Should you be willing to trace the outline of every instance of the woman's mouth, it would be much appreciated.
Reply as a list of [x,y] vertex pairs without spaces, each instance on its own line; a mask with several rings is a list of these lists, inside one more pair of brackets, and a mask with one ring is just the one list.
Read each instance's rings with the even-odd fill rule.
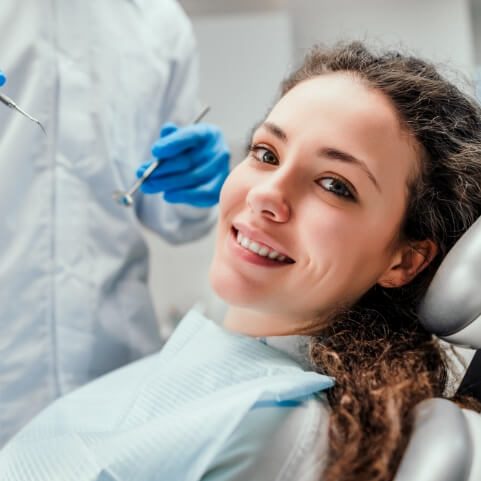
[[238,245],[262,258],[265,258],[265,260],[270,260],[280,264],[292,264],[296,261],[283,254],[278,252],[272,248],[264,244],[250,239],[235,228],[232,228],[232,232]]

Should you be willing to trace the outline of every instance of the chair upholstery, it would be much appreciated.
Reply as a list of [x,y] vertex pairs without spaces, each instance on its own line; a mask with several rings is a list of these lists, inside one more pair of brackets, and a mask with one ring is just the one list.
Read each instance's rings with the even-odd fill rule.
[[[463,412],[456,404],[444,399],[429,399],[419,404],[415,409],[415,417],[413,433],[394,481],[467,481],[471,479],[478,479],[470,476],[471,468],[475,447],[468,421]],[[474,413],[477,421],[481,422],[480,416]]]
[[445,258],[435,275],[421,304],[419,310],[421,321],[425,328],[448,342],[477,349],[481,349],[481,216],[458,241]]
[[[450,401],[441,399],[432,399],[422,402],[416,409],[413,433],[394,481],[481,481],[481,415],[470,410],[460,408]],[[437,271],[419,308],[421,321],[425,328],[448,342],[477,349],[481,349],[481,219],[480,217],[458,241],[448,254]],[[465,394],[478,395],[481,373],[471,367],[461,388]],[[479,363],[480,351],[475,356],[474,361]]]
[[471,460],[471,464],[469,472],[468,481],[477,481],[481,480],[481,415],[470,410],[463,409],[463,413],[467,421],[467,427],[468,427],[473,445],[473,455]]
[[481,481],[481,415],[471,410],[461,409],[453,403],[444,399],[430,399],[419,404],[416,409],[416,418],[413,433],[394,481]]

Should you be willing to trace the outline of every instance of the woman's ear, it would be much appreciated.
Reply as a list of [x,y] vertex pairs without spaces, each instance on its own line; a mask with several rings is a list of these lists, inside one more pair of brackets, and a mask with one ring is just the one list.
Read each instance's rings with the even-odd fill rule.
[[398,249],[393,256],[391,265],[381,276],[377,282],[380,286],[391,288],[400,287],[408,283],[425,268],[429,265],[436,255],[438,251],[437,245],[432,240],[424,240],[422,241],[409,242]]

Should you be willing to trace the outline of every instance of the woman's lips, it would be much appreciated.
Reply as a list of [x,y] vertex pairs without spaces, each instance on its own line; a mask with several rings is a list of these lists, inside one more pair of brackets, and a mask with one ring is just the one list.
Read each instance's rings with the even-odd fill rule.
[[236,234],[240,233],[243,238],[247,238],[251,242],[257,243],[260,247],[264,247],[271,251],[277,252],[279,256],[283,256],[288,259],[291,263],[295,261],[285,250],[285,248],[282,244],[278,243],[276,239],[263,232],[263,231],[248,225],[241,222],[236,221],[232,223],[232,227],[236,233]]
[[294,263],[294,261],[285,255],[275,250],[266,244],[252,240],[233,227],[229,239],[230,248],[243,259],[253,264],[271,267],[282,267]]

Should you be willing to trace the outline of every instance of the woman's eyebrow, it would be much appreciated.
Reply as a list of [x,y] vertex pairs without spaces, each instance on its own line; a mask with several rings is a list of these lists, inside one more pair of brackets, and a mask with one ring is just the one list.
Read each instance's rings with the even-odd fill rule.
[[364,161],[361,160],[348,153],[332,148],[322,148],[317,152],[317,156],[354,164],[360,167],[367,175],[376,188],[380,193],[382,192],[380,186],[375,177],[369,169]]
[[276,137],[280,140],[285,143],[288,141],[287,135],[280,127],[273,123],[268,121],[264,121],[259,127],[260,128],[262,127],[266,129]]

